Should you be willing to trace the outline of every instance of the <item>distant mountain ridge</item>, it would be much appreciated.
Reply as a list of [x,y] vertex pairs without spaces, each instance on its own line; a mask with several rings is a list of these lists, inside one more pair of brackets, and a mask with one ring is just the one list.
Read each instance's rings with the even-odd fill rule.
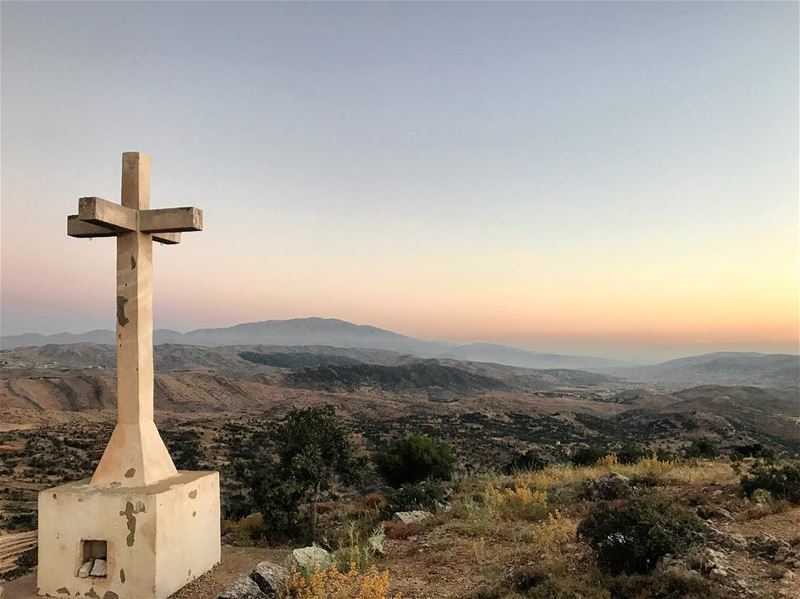
[[[278,347],[328,347],[375,352],[390,352],[423,358],[503,365],[527,369],[580,370],[604,374],[636,382],[683,388],[698,385],[751,385],[797,389],[800,384],[800,356],[787,354],[767,354],[739,352],[720,352],[676,359],[654,365],[636,366],[605,358],[536,352],[509,346],[487,343],[456,344],[432,340],[418,339],[368,325],[359,325],[336,319],[316,318],[302,318],[287,320],[273,320],[240,324],[225,328],[206,328],[183,333],[166,329],[155,330],[155,343],[160,346],[171,345],[218,348],[265,346]],[[95,330],[82,334],[62,333],[54,335],[27,334],[0,338],[0,346],[4,349],[27,347],[42,347],[45,352],[63,352],[69,349],[45,346],[85,343],[114,345],[114,332],[105,330]]]
[[[206,346],[210,347],[267,345],[274,346],[326,346],[350,348],[367,348],[413,354],[422,357],[437,357],[489,362],[527,368],[556,368],[579,369],[621,366],[626,363],[600,358],[534,352],[514,347],[485,343],[462,345],[438,341],[418,339],[368,325],[360,325],[337,319],[312,317],[286,320],[273,320],[245,323],[223,328],[205,328],[182,333],[167,329],[154,330],[154,343]],[[35,347],[52,344],[70,344],[86,342],[115,345],[115,333],[109,330],[95,330],[83,334],[61,333],[52,335],[24,334],[0,338],[0,347],[7,349],[23,347]]]

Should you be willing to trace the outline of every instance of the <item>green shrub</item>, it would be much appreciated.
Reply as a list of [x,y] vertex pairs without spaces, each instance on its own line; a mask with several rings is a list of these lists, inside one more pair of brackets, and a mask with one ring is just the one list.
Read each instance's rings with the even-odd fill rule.
[[517,455],[507,464],[503,467],[502,472],[506,475],[521,471],[534,471],[544,469],[548,464],[547,460],[536,450],[530,450],[525,453]]
[[447,494],[447,489],[440,481],[427,480],[402,486],[388,495],[390,509],[393,511],[432,510],[437,508],[439,504],[443,503]]
[[728,596],[715,591],[711,583],[696,572],[676,570],[669,570],[646,575],[622,575],[611,578],[607,585],[614,599],[649,599],[653,598],[666,599],[708,599]]
[[624,444],[621,449],[615,453],[620,464],[636,464],[646,456],[646,453],[642,447],[637,444],[628,442]]
[[716,458],[719,454],[719,450],[717,444],[709,438],[701,438],[693,441],[686,449],[686,457],[691,458],[700,458],[711,459]]
[[660,558],[667,554],[678,554],[703,535],[704,525],[691,511],[666,499],[651,496],[632,500],[620,505],[604,502],[596,503],[578,527],[578,536],[587,541],[594,550],[600,566],[609,573],[643,573],[652,570]]
[[594,446],[590,446],[588,447],[581,447],[577,449],[570,459],[575,466],[592,466],[600,459],[606,456],[609,452],[602,448]]
[[732,460],[739,461],[745,458],[753,458],[762,459],[766,461],[773,461],[775,458],[775,452],[773,448],[765,447],[759,443],[739,445],[735,447],[730,456]]
[[381,477],[392,487],[400,487],[404,485],[416,483],[427,479],[436,480],[447,480],[451,478],[456,459],[451,449],[447,444],[435,442],[428,437],[421,435],[411,435],[404,438],[393,441],[385,451],[376,452],[373,456],[373,460]]
[[769,492],[775,499],[784,499],[800,505],[800,462],[791,462],[781,465],[762,465],[756,466],[746,475],[741,478],[740,484],[743,491],[748,497],[752,497],[757,490],[762,489]]
[[[543,561],[537,564],[520,567],[513,570],[509,573],[505,582],[508,589],[532,599],[572,599],[576,598],[591,599],[608,599],[609,595],[605,589],[592,585],[577,577],[569,575],[564,563],[558,561],[554,562]],[[504,594],[503,597],[515,597],[519,595]]]

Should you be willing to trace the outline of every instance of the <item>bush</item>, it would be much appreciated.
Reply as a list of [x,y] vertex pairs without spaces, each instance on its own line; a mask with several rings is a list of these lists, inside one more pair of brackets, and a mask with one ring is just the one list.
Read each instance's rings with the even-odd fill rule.
[[535,471],[544,469],[548,464],[547,460],[541,456],[537,450],[530,450],[525,453],[517,455],[507,464],[503,467],[502,472],[507,475],[522,471]]
[[660,599],[707,599],[728,596],[716,591],[708,581],[695,571],[669,570],[648,575],[623,575],[612,578],[608,581],[608,587],[614,597],[618,599],[650,599],[656,597]]
[[711,459],[716,458],[719,454],[719,450],[716,443],[710,439],[706,438],[702,438],[693,441],[686,449],[686,457],[691,458],[700,458]]
[[775,458],[775,453],[774,449],[766,447],[759,443],[752,443],[754,444],[737,445],[731,453],[731,459],[735,461],[739,461],[745,458],[756,458],[768,461],[773,461]]
[[427,480],[418,483],[405,485],[390,494],[388,498],[390,507],[394,511],[429,510],[433,510],[443,503],[447,494],[447,489],[440,481]]
[[703,535],[704,525],[692,512],[663,498],[645,497],[619,505],[603,502],[594,505],[587,516],[579,525],[577,530],[579,537],[587,541],[594,550],[600,566],[609,573],[643,573],[652,570],[660,558],[667,554],[678,554]]
[[[542,562],[537,564],[524,566],[513,569],[506,578],[506,586],[513,592],[522,594],[526,597],[536,599],[573,599],[579,597],[585,599],[608,599],[608,593],[604,589],[588,584],[579,578],[568,575],[563,562]],[[520,596],[503,593],[501,597]]]
[[436,480],[447,480],[451,478],[456,459],[450,447],[443,443],[437,443],[428,437],[420,435],[411,435],[401,439],[393,441],[386,451],[376,452],[373,458],[379,473],[386,483],[393,487],[400,487],[404,485],[416,483],[427,479]]
[[606,450],[595,446],[591,446],[587,447],[579,447],[571,457],[571,462],[576,466],[590,466],[595,465],[598,460],[605,457],[608,453]]
[[748,497],[752,497],[757,490],[761,489],[767,491],[776,499],[784,499],[800,505],[800,462],[791,462],[783,465],[756,466],[746,475],[741,478],[740,484],[743,491]]
[[624,465],[635,464],[644,458],[646,454],[642,447],[634,443],[625,443],[622,447],[616,454],[619,463]]

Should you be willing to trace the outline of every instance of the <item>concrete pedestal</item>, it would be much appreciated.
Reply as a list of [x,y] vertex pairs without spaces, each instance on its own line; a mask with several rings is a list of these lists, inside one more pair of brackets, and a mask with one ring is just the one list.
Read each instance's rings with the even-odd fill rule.
[[[93,599],[164,599],[217,564],[220,559],[220,498],[218,473],[181,471],[175,476],[155,484],[140,487],[94,486],[85,480],[48,489],[39,493],[38,555],[39,559],[37,589],[38,595],[62,598],[87,597]],[[78,571],[87,559],[101,557],[104,551],[107,559],[107,576],[79,578]]]

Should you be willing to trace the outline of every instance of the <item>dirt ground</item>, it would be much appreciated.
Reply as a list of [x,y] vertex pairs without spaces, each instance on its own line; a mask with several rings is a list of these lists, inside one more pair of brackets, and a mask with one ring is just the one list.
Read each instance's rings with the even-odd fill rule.
[[[248,574],[257,563],[267,560],[278,563],[286,562],[290,554],[288,550],[247,547],[240,547],[222,546],[222,558],[220,564],[173,595],[170,599],[212,599],[225,589],[231,582],[241,574]],[[4,593],[1,599],[38,599],[36,592],[36,576],[34,572],[18,579],[2,583]]]

